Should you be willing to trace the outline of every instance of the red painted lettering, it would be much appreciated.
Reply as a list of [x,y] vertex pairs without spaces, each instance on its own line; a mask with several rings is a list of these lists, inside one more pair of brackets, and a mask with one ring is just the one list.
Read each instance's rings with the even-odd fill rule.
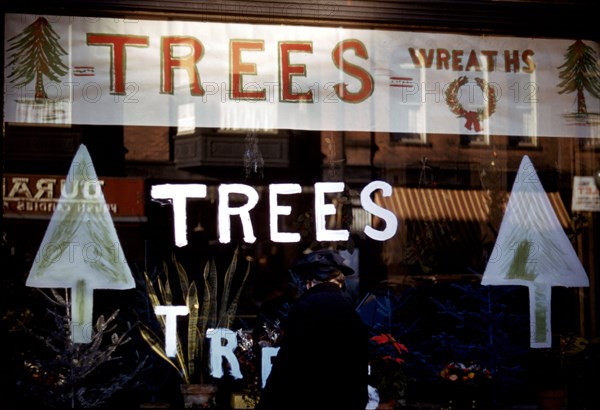
[[353,50],[355,55],[366,60],[368,57],[368,53],[364,44],[358,40],[350,39],[338,43],[332,52],[332,57],[336,67],[346,73],[356,78],[360,81],[361,85],[360,89],[354,93],[349,91],[347,85],[343,83],[338,83],[333,87],[338,97],[345,102],[355,103],[359,103],[365,100],[373,93],[374,87],[374,80],[370,73],[362,68],[343,59],[343,53],[348,50]]
[[[182,69],[186,71],[188,76],[190,87],[190,93],[194,96],[203,96],[205,92],[201,85],[200,76],[196,64],[202,59],[204,52],[204,48],[201,42],[197,39],[193,37],[183,36],[168,36],[162,38],[161,51],[161,71],[162,75],[161,88],[162,93],[174,94],[174,69]],[[174,49],[177,47],[183,47],[187,48],[191,51],[186,55],[175,57]]]
[[290,52],[296,52],[313,53],[312,44],[308,42],[280,42],[279,47],[280,81],[280,100],[286,102],[313,102],[313,97],[312,90],[302,93],[295,93],[292,89],[292,78],[295,76],[306,76],[306,66],[302,64],[290,64]]
[[497,57],[498,52],[495,50],[482,50],[481,53],[485,58],[486,59],[487,67],[486,67],[488,72],[492,72],[495,71],[496,55]]
[[244,91],[243,75],[257,75],[256,63],[251,63],[243,62],[241,58],[242,51],[264,51],[264,41],[260,40],[230,40],[230,86],[232,99],[239,100],[266,100],[266,90],[262,88],[258,90],[248,91]]
[[463,50],[452,50],[452,70],[455,71],[461,71],[463,70],[462,59],[464,52]]
[[149,36],[120,35],[91,33],[87,33],[87,44],[91,46],[106,46],[110,47],[111,53],[111,59],[112,65],[110,68],[110,90],[112,94],[125,95],[125,68],[126,46],[143,47],[148,47],[149,43]]
[[449,69],[450,59],[450,53],[445,49],[439,48],[441,49],[437,49],[437,56],[436,67],[438,70],[443,69]]
[[433,62],[434,54],[433,48],[427,51],[424,49],[419,49],[419,55],[414,48],[409,48],[409,53],[414,64],[416,68],[431,68]]
[[505,66],[505,71],[508,72],[518,72],[520,64],[519,63],[519,54],[518,50],[514,50],[513,49],[512,54],[510,50],[505,50],[504,52]]
[[481,71],[481,66],[480,66],[478,57],[475,51],[476,50],[471,50],[470,54],[469,55],[467,63],[465,67],[465,71],[473,70],[476,71]]
[[533,50],[528,49],[522,52],[522,60],[525,64],[525,67],[522,68],[522,71],[530,74],[534,72],[536,66],[534,62],[532,57],[534,54]]

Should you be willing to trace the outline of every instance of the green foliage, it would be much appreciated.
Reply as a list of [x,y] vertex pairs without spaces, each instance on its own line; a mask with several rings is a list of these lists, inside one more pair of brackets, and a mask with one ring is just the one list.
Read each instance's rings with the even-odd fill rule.
[[562,81],[557,85],[560,89],[558,94],[569,93],[585,89],[594,96],[600,97],[600,86],[597,81],[600,77],[600,71],[598,67],[598,61],[595,50],[591,47],[586,45],[582,40],[578,39],[568,47],[564,63],[558,68],[563,70],[558,74]]
[[[250,272],[251,263],[247,265],[237,289],[234,290],[234,281],[238,265],[239,252],[237,248],[223,277],[223,288],[219,295],[219,279],[216,264],[212,258],[204,266],[203,275],[202,301],[200,302],[198,289],[195,281],[190,279],[185,269],[173,256],[172,261],[175,266],[184,304],[188,307],[187,326],[184,331],[178,326],[176,357],[169,357],[164,349],[166,321],[164,316],[157,316],[160,327],[160,335],[156,334],[148,324],[140,323],[141,335],[156,354],[176,369],[185,384],[198,380],[202,382],[206,376],[206,372],[202,371],[205,367],[207,351],[205,344],[207,330],[213,328],[231,328],[237,309],[242,290]],[[164,263],[164,279],[157,278],[155,286],[146,273],[144,274],[148,295],[153,309],[161,305],[175,305],[175,298],[170,283],[168,266]],[[198,362],[202,367],[200,372],[197,367]]]
[[49,331],[39,328],[33,329],[24,323],[20,323],[24,331],[40,343],[41,348],[23,356],[24,370],[19,383],[26,393],[28,398],[35,398],[46,407],[57,408],[91,408],[103,405],[116,393],[126,387],[135,387],[138,383],[134,380],[144,368],[147,358],[139,358],[132,369],[128,369],[123,366],[123,359],[115,354],[130,340],[127,331],[118,335],[116,322],[119,311],[115,310],[108,318],[101,314],[94,324],[90,343],[73,343],[71,336],[72,322],[70,302],[67,291],[65,296],[51,288],[51,295],[43,294],[54,308],[47,309],[55,328]]
[[62,62],[61,57],[67,54],[60,44],[59,37],[46,18],[40,17],[18,34],[8,40],[10,47],[6,50],[9,55],[9,62],[6,67],[11,67],[11,71],[7,78],[18,87],[24,86],[35,80],[35,99],[48,99],[43,86],[43,75],[53,81],[60,82],[60,77],[68,73],[69,67]]

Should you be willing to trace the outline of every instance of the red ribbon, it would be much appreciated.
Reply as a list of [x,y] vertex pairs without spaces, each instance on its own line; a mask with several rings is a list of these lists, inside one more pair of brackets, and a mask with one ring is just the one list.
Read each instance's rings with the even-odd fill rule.
[[468,111],[465,115],[466,120],[465,127],[469,130],[473,129],[477,132],[481,131],[481,126],[478,117],[478,113],[475,111]]

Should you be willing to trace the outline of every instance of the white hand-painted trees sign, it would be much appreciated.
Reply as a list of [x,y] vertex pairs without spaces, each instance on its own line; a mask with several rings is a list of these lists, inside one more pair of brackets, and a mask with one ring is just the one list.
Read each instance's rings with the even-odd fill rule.
[[551,347],[551,294],[553,286],[578,287],[589,287],[589,281],[585,271],[571,243],[565,233],[550,203],[532,163],[528,157],[524,156],[519,168],[499,231],[492,255],[486,267],[482,281],[482,285],[520,285],[529,287],[530,307],[530,345],[534,348]]
[[88,343],[91,339],[94,289],[129,289],[135,286],[134,280],[126,260],[104,197],[99,180],[94,169],[91,158],[85,146],[81,144],[73,160],[65,182],[61,189],[61,195],[40,246],[26,282],[27,286],[42,288],[71,288],[71,335],[74,343]]
[[[255,188],[242,184],[221,184],[219,188],[218,215],[219,239],[220,243],[229,243],[231,239],[231,216],[239,216],[244,235],[244,242],[253,243],[257,240],[254,234],[250,212],[258,203],[259,195]],[[151,186],[151,197],[155,200],[167,200],[173,205],[175,241],[178,247],[187,246],[187,219],[186,204],[187,198],[206,198],[208,188],[203,184],[163,184]],[[319,182],[314,185],[315,200],[314,204],[316,241],[346,241],[351,233],[345,229],[327,229],[326,218],[330,215],[335,215],[336,209],[332,203],[327,203],[326,195],[341,193],[345,186],[343,182]],[[394,213],[376,204],[371,197],[372,193],[381,189],[384,198],[392,195],[392,186],[383,181],[372,181],[360,192],[361,204],[364,210],[385,221],[385,228],[378,230],[367,224],[363,232],[372,239],[382,241],[389,239],[395,235],[399,221]],[[300,234],[296,232],[279,232],[278,217],[291,214],[291,206],[278,205],[278,195],[299,194],[303,188],[298,184],[269,184],[270,240],[278,243],[300,242]],[[229,198],[233,194],[241,194],[249,200],[239,207],[230,207]]]

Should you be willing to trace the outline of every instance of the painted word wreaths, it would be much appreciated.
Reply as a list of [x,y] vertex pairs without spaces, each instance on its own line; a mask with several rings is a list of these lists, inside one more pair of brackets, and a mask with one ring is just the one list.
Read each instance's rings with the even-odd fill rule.
[[476,111],[467,111],[460,103],[458,93],[461,87],[468,83],[469,80],[467,76],[462,76],[450,83],[445,93],[445,99],[451,111],[459,117],[463,117],[466,119],[465,128],[471,130],[478,132],[482,130],[481,121],[487,119],[495,112],[497,99],[494,87],[490,87],[486,80],[479,78],[475,78],[475,81],[484,94],[484,106]]

